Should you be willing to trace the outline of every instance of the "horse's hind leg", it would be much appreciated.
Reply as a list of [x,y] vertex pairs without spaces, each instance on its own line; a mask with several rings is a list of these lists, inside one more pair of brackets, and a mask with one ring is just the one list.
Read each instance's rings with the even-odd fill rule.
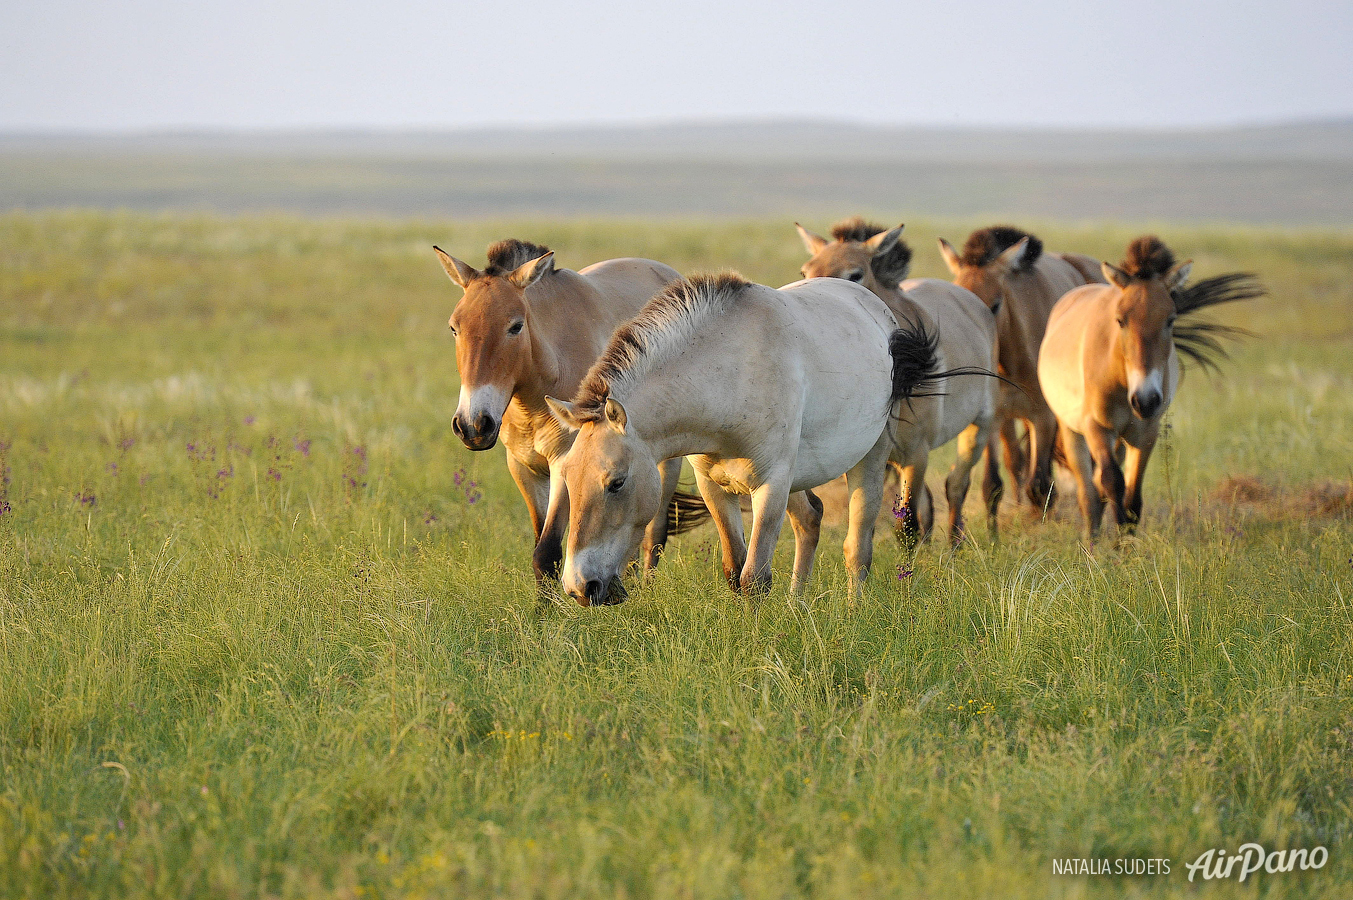
[[999,431],[993,428],[988,434],[984,456],[983,497],[989,520],[994,521],[997,515],[1004,492],[1004,486],[1000,473],[1000,467],[998,459],[999,445]]
[[[964,541],[965,533],[962,510],[971,481],[971,471],[978,461],[983,447],[987,442],[988,427],[984,421],[979,420],[966,428],[957,438],[957,458],[946,479],[946,493],[950,514],[950,544],[956,548]],[[989,514],[988,527],[994,538],[996,532],[995,516]]]
[[[849,582],[849,594],[852,599],[858,596],[872,565],[873,536],[882,498],[889,446],[888,440],[881,440],[858,464],[846,473],[850,499],[848,533],[843,547]],[[902,499],[908,496],[908,486],[904,470],[902,485]]]
[[1057,419],[1049,410],[1043,415],[1029,423],[1030,448],[1030,469],[1027,487],[1027,496],[1034,508],[1034,513],[1041,517],[1051,510],[1056,500],[1056,489],[1053,474],[1053,457],[1058,430]]
[[795,549],[794,566],[790,589],[792,594],[797,595],[803,592],[812,573],[816,548],[819,541],[823,509],[822,503],[812,491],[803,491],[790,494],[786,511],[795,535]]
[[1005,464],[1015,482],[1015,495],[1017,503],[1024,491],[1029,479],[1028,469],[1029,457],[1025,449],[1026,438],[1019,434],[1016,427],[1017,418],[1007,417],[1001,422],[999,433]]
[[899,472],[899,497],[894,509],[894,530],[898,542],[909,552],[915,549],[919,543],[928,538],[933,524],[933,502],[924,480],[928,454],[914,454],[909,462],[897,465]]
[[1085,531],[1088,539],[1092,544],[1097,536],[1103,512],[1103,504],[1094,481],[1094,462],[1084,438],[1063,424],[1060,433],[1062,442],[1077,485],[1078,502],[1082,515]]

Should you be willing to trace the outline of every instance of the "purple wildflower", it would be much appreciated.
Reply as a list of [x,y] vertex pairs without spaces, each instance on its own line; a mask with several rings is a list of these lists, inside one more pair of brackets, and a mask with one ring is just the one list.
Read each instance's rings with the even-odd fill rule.
[[898,564],[896,568],[897,580],[902,581],[911,577],[914,573],[914,569],[910,566],[905,564]]
[[0,517],[12,511],[12,506],[6,499],[0,498]]
[[247,415],[243,420],[243,424],[247,426],[251,426],[256,422],[255,416],[251,415]]
[[96,496],[92,491],[82,490],[78,496],[79,503],[83,506],[92,506],[96,505],[97,500]]
[[303,457],[308,458],[312,441],[309,439],[302,440],[298,439],[294,441],[294,449],[301,453]]
[[125,437],[119,441],[118,445],[121,451],[125,452],[133,446],[137,442],[133,437]]

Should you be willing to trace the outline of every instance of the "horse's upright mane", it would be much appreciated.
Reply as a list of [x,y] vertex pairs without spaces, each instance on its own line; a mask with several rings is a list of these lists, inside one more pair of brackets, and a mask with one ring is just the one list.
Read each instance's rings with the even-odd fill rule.
[[830,233],[835,240],[843,242],[864,242],[877,235],[887,230],[879,225],[867,221],[861,217],[856,216],[841,221],[833,225]]
[[[483,276],[498,277],[507,275],[521,266],[550,252],[549,247],[515,239],[506,239],[492,244],[487,251],[488,265],[483,271]],[[554,271],[553,259],[551,260],[546,274]]]
[[998,225],[975,231],[970,234],[964,246],[961,258],[963,265],[976,268],[985,266],[1004,252],[1025,238],[1029,239],[1024,252],[1015,266],[1015,271],[1025,271],[1035,263],[1043,252],[1043,244],[1039,238],[1012,226]]
[[[872,257],[870,265],[875,277],[882,286],[896,288],[901,281],[907,277],[913,254],[911,248],[900,238],[884,255]],[[835,241],[863,243],[888,230],[857,216],[839,222],[832,226],[831,233]]]
[[590,369],[578,391],[573,404],[576,417],[583,422],[600,420],[606,399],[612,391],[636,380],[660,364],[674,352],[692,345],[695,332],[705,323],[739,300],[751,284],[736,273],[727,272],[713,275],[703,274],[672,282],[645,305],[634,318],[615,332],[606,349]]
[[1118,267],[1136,280],[1147,280],[1163,276],[1176,265],[1176,259],[1172,251],[1155,235],[1145,235],[1132,241],[1128,248],[1126,257]]

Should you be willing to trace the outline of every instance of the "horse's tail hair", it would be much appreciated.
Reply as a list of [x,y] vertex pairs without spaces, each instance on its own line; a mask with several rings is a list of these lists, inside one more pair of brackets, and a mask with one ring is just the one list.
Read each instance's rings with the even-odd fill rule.
[[685,533],[699,526],[710,518],[710,512],[700,495],[678,491],[673,496],[667,508],[667,532],[669,536]]
[[922,386],[927,387],[938,377],[939,360],[937,352],[939,335],[928,332],[923,323],[909,323],[891,332],[889,340],[889,352],[892,359],[892,388],[890,398],[890,407],[900,401],[922,396],[930,396],[929,392],[921,391]]
[[1179,320],[1174,327],[1173,339],[1177,352],[1189,358],[1205,369],[1218,370],[1218,361],[1229,356],[1220,339],[1235,339],[1253,334],[1243,329],[1204,321],[1188,321],[1187,317],[1200,310],[1221,304],[1253,299],[1266,295],[1267,291],[1254,275],[1247,273],[1229,273],[1200,281],[1192,285],[1174,290],[1173,295]]

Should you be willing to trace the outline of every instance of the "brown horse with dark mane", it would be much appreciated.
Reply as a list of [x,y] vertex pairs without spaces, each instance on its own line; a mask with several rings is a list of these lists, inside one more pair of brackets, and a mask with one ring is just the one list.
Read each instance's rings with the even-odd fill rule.
[[1133,240],[1121,265],[1103,264],[1102,271],[1109,284],[1081,286],[1065,295],[1051,312],[1037,370],[1045,398],[1059,420],[1061,444],[1076,477],[1079,501],[1089,541],[1096,537],[1106,500],[1111,507],[1120,530],[1134,527],[1141,517],[1143,476],[1163,419],[1181,381],[1180,353],[1207,368],[1225,353],[1217,338],[1244,333],[1236,328],[1188,318],[1204,308],[1262,296],[1266,291],[1250,274],[1238,273],[1216,276],[1186,287],[1192,262],[1177,263],[1174,254],[1154,235]]
[[[453,420],[453,430],[470,450],[489,450],[501,435],[507,451],[508,468],[525,499],[537,541],[532,561],[538,580],[556,577],[563,557],[562,539],[568,516],[568,499],[557,465],[572,445],[573,434],[559,425],[545,404],[545,396],[571,397],[617,327],[635,315],[654,294],[681,276],[674,269],[653,260],[630,258],[606,260],[576,272],[554,267],[554,253],[542,245],[507,239],[488,247],[488,265],[482,272],[434,247],[447,276],[466,291],[448,321],[456,340],[456,358],[461,381],[460,398]],[[681,459],[662,461],[663,510],[648,526],[645,541],[645,566],[654,565],[669,534],[692,527],[708,517],[700,499],[675,494]]]
[[[988,506],[998,505],[1003,489],[996,452],[998,436],[1004,447],[1006,464],[1016,484],[1016,499],[1026,495],[1038,515],[1051,508],[1055,498],[1052,464],[1058,424],[1040,389],[1037,373],[1038,355],[1050,312],[1062,295],[1078,286],[1101,281],[1099,261],[1084,255],[1045,251],[1041,239],[1011,226],[995,226],[972,232],[960,253],[941,237],[938,247],[957,284],[976,294],[996,313],[998,334],[998,371],[1006,380],[999,385],[997,421],[987,448],[983,490]],[[1016,421],[1026,423],[1023,441],[1016,432]]]

